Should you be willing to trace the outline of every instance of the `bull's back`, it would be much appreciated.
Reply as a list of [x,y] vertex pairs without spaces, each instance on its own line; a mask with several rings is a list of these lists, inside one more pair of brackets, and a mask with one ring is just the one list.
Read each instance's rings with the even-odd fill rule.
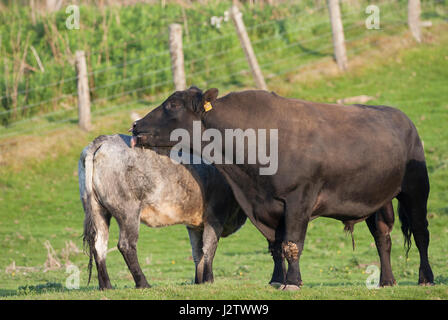
[[321,167],[324,183],[316,203],[314,215],[346,219],[351,216],[357,218],[370,214],[394,198],[400,191],[406,168],[407,163],[416,156],[420,157],[423,150],[415,127],[409,118],[402,112],[392,107],[355,105],[351,106],[318,105],[324,120],[316,140],[323,146]]
[[360,216],[369,214],[391,200],[400,190],[407,163],[415,159],[424,159],[423,150],[417,131],[411,120],[400,110],[388,106],[344,105],[325,104],[279,97],[269,97],[270,104],[265,108],[282,109],[282,114],[270,116],[270,127],[277,127],[279,136],[279,178],[273,181],[280,181],[282,185],[277,188],[286,190],[300,181],[311,181],[320,188],[319,195],[314,206],[313,215],[335,217]]

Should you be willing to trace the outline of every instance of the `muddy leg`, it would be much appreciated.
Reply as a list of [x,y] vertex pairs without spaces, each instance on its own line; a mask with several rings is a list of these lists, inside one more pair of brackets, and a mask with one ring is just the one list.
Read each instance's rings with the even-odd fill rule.
[[309,221],[311,197],[306,197],[300,192],[290,194],[285,201],[285,236],[282,245],[282,252],[288,263],[288,267],[285,280],[284,285],[281,289],[286,290],[298,290],[303,283],[300,272],[299,261],[304,245],[307,228]]

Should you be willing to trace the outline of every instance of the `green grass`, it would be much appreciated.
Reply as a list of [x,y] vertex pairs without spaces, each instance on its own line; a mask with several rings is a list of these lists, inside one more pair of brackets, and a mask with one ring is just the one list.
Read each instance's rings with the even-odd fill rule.
[[[301,271],[305,286],[298,292],[281,292],[267,286],[273,267],[265,239],[249,222],[236,234],[221,240],[214,263],[215,284],[193,285],[194,268],[187,233],[183,225],[159,229],[150,229],[142,225],[138,247],[142,268],[153,288],[144,290],[135,290],[133,280],[118,250],[111,251],[108,256],[108,269],[114,289],[103,293],[97,290],[96,272],[94,267],[92,284],[87,288],[87,256],[82,253],[70,253],[67,259],[81,270],[80,290],[65,290],[67,275],[64,267],[44,272],[43,266],[47,259],[46,240],[50,241],[60,263],[65,264],[63,250],[69,240],[82,250],[82,223],[84,215],[79,198],[76,172],[78,158],[83,146],[100,133],[126,132],[130,122],[128,112],[118,112],[107,116],[94,118],[96,126],[94,132],[87,134],[78,132],[74,124],[63,125],[58,131],[29,136],[23,135],[13,141],[20,144],[21,139],[36,139],[37,148],[45,150],[38,158],[10,160],[0,168],[0,244],[2,251],[0,258],[0,298],[5,299],[284,299],[448,299],[448,291],[448,133],[447,129],[448,117],[448,34],[446,26],[441,26],[434,35],[430,32],[426,35],[437,39],[396,52],[393,56],[377,56],[372,51],[372,58],[364,57],[364,64],[346,73],[318,78],[312,81],[285,81],[289,77],[272,79],[267,85],[290,96],[312,100],[333,102],[337,99],[362,94],[377,96],[376,100],[368,103],[382,103],[398,107],[414,121],[424,142],[431,185],[431,191],[428,208],[431,239],[429,254],[435,277],[436,287],[417,287],[419,256],[414,244],[406,260],[398,219],[392,234],[392,266],[398,286],[373,290],[366,289],[366,267],[379,261],[372,238],[364,222],[355,226],[356,251],[352,250],[350,237],[343,232],[343,225],[338,221],[322,218],[311,222],[301,260]],[[118,231],[116,222],[112,220],[109,247],[114,248],[117,242]],[[48,149],[45,144],[46,139],[59,139],[57,144]],[[13,273],[9,267],[14,261],[17,268]],[[14,140],[0,141],[7,144]]]

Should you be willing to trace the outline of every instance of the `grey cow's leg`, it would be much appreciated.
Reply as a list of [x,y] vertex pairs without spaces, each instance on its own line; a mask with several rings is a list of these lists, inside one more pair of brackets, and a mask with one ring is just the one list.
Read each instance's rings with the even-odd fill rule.
[[136,245],[137,247],[138,236],[140,221],[138,214],[135,214],[135,216],[128,216],[124,219],[117,218],[120,230],[119,235],[118,249],[122,254],[129,269],[133,277],[136,284],[136,288],[149,288],[150,286],[147,281],[145,276],[142,271],[138,261],[137,252]]
[[213,272],[212,267],[213,261],[216,251],[219,239],[222,233],[222,225],[218,224],[219,225],[214,226],[210,224],[205,224],[202,239],[203,246],[202,247],[202,252],[203,254],[197,267],[197,277],[198,283],[209,282],[213,282],[214,280]]
[[92,201],[91,205],[93,214],[92,221],[95,227],[96,231],[94,242],[91,246],[92,253],[95,260],[98,275],[99,287],[101,290],[108,289],[112,288],[109,276],[107,271],[106,264],[106,259],[108,246],[109,230],[110,219],[111,217],[110,213],[105,209],[96,201]]
[[195,283],[197,284],[201,283],[199,281],[198,267],[201,260],[203,256],[203,252],[202,250],[203,246],[202,239],[203,235],[203,231],[202,229],[187,227],[188,232],[189,234],[190,242],[192,249],[192,255],[195,265]]

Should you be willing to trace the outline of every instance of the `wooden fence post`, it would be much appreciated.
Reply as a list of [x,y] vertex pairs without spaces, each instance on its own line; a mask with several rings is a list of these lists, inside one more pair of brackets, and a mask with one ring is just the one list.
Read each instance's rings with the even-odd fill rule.
[[79,125],[82,130],[89,131],[91,128],[91,116],[90,111],[91,107],[90,102],[90,93],[88,83],[87,71],[87,67],[85,55],[84,51],[76,51],[75,57],[76,61],[77,79],[78,105],[78,109]]
[[240,42],[245,54],[247,59],[255,81],[256,87],[263,90],[267,90],[267,86],[253,50],[250,40],[243,22],[242,15],[237,6],[233,5],[230,10],[230,14],[235,26]]
[[344,34],[340,11],[339,0],[327,0],[332,29],[332,33],[334,52],[336,61],[340,70],[347,70],[347,58],[345,44]]
[[60,10],[62,6],[62,0],[46,0],[46,8],[47,12],[54,12]]
[[186,83],[184,67],[184,60],[182,40],[182,28],[180,24],[171,24],[169,27],[170,34],[169,37],[169,41],[171,60],[173,80],[176,91],[181,91],[186,90]]
[[34,27],[36,24],[36,7],[35,0],[30,0],[31,17],[31,20]]
[[411,32],[415,40],[420,43],[421,41],[421,36],[420,17],[421,9],[420,0],[408,0],[408,25]]

